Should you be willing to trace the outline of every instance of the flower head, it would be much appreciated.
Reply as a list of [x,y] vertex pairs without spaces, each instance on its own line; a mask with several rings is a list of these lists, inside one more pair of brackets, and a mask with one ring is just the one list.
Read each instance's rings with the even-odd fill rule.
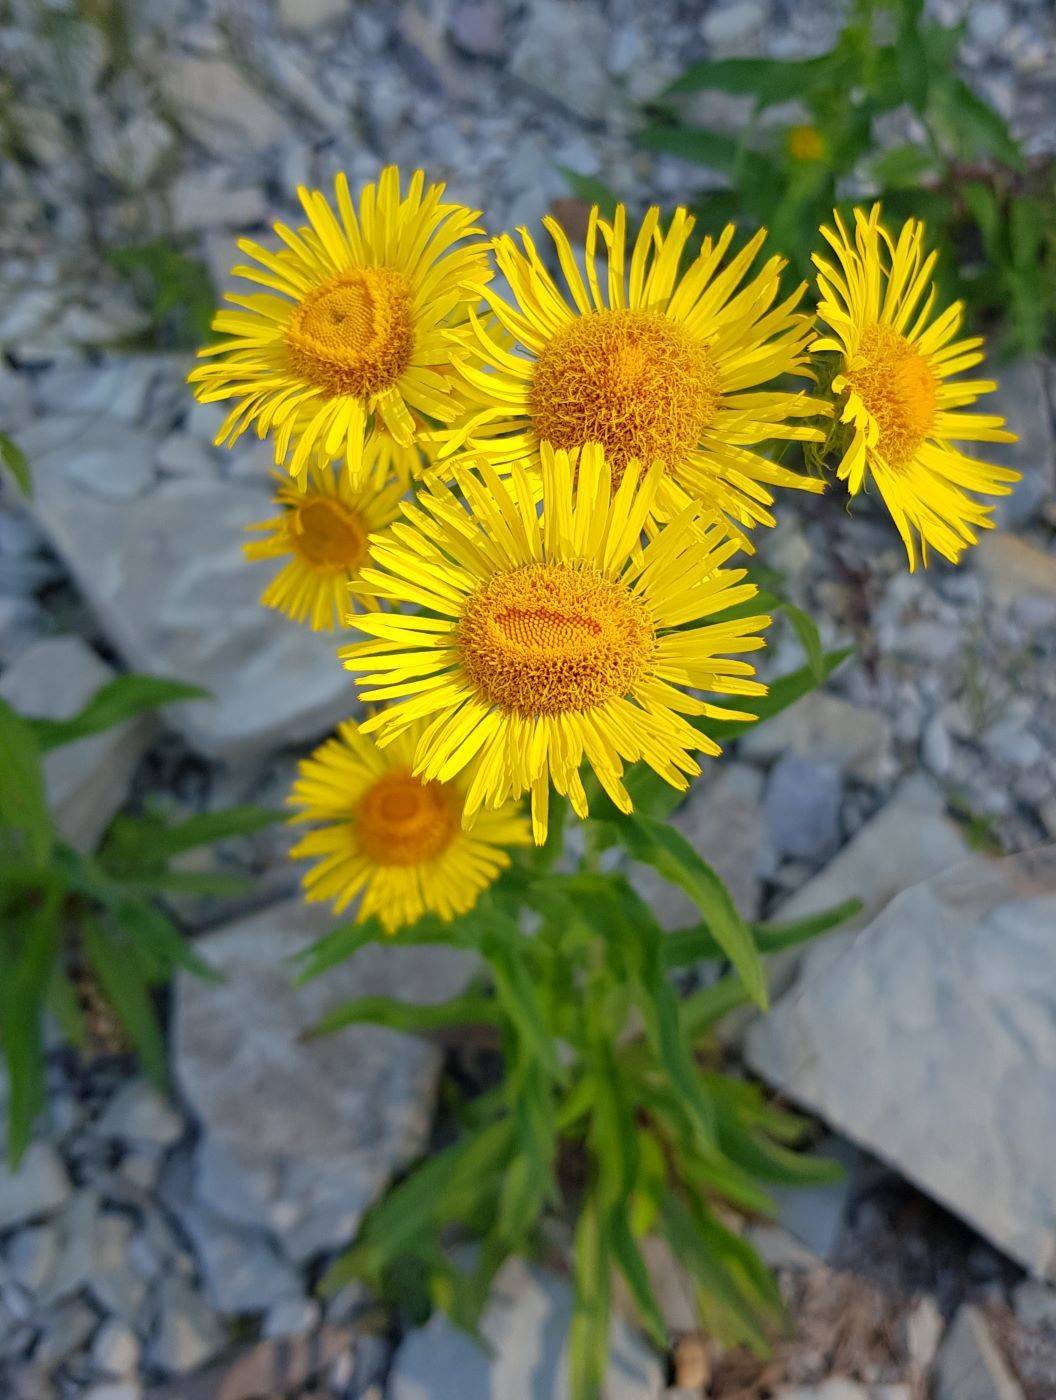
[[313,466],[298,483],[279,473],[274,473],[277,485],[274,499],[280,514],[246,528],[264,535],[243,545],[246,556],[252,561],[283,559],[287,561],[265,589],[260,602],[297,622],[309,622],[313,631],[342,627],[355,603],[372,608],[373,600],[357,595],[356,582],[370,558],[370,535],[386,526],[399,514],[399,503],[407,484],[398,477],[384,485],[369,483],[353,491],[346,474],[327,466]]
[[232,274],[268,289],[251,295],[226,295],[233,309],[220,309],[213,323],[222,338],[198,352],[204,361],[189,378],[202,402],[235,401],[216,441],[230,445],[252,425],[261,437],[274,433],[276,462],[299,477],[313,461],[345,459],[353,486],[360,483],[364,470],[364,444],[379,423],[399,445],[409,446],[418,434],[417,413],[446,423],[457,410],[446,376],[435,367],[447,365],[452,327],[464,323],[468,308],[478,302],[491,273],[473,210],[442,201],[444,185],[425,186],[423,172],[416,171],[403,197],[396,167],[387,167],[376,185],[365,187],[355,208],[343,173],[335,180],[337,214],[320,191],[298,190],[308,222],[295,231],[280,223],[274,228],[285,247],[273,252],[245,239],[238,246],[256,265],[236,265]]
[[542,507],[537,511],[533,484],[521,462],[503,479],[489,464],[455,470],[465,504],[435,480],[373,549],[374,566],[364,572],[363,587],[390,603],[415,603],[428,610],[418,617],[382,612],[356,619],[355,626],[370,638],[343,651],[347,667],[359,674],[364,700],[392,702],[363,725],[385,745],[423,720],[429,722],[414,746],[413,771],[425,781],[448,781],[473,766],[465,803],[466,820],[531,790],[535,840],[545,840],[549,782],[585,817],[588,805],[579,770],[584,758],[621,811],[632,807],[621,777],[625,764],[643,760],[676,788],[701,771],[693,753],[718,754],[719,746],[688,722],[686,716],[750,718],[701,700],[691,690],[733,695],[762,695],[751,665],[735,656],[761,647],[765,615],[708,621],[756,593],[741,571],[723,567],[738,547],[721,526],[691,505],[642,548],[641,537],[664,475],[658,462],[644,476],[629,462],[614,490],[612,471],[598,446],[585,446],[575,459],[544,444],[541,450]]
[[[741,527],[772,523],[772,486],[820,490],[821,483],[773,463],[751,449],[769,440],[822,440],[822,433],[802,421],[822,411],[806,394],[761,390],[761,386],[786,373],[805,373],[811,319],[794,311],[806,286],[778,301],[782,259],[775,257],[750,274],[766,233],[758,233],[738,254],[728,256],[735,229],[704,240],[697,257],[679,274],[695,220],[680,208],[664,233],[655,208],[649,210],[631,249],[627,245],[625,209],[619,205],[611,225],[592,210],[586,240],[584,279],[566,234],[551,217],[543,221],[555,244],[568,294],[551,277],[527,232],[521,229],[523,252],[508,235],[495,239],[495,259],[513,291],[513,304],[492,293],[484,294],[497,323],[519,349],[515,353],[472,313],[473,345],[454,349],[454,368],[465,380],[466,413],[458,423],[440,432],[440,457],[484,455],[500,471],[522,457],[538,465],[541,444],[572,452],[591,442],[603,447],[617,485],[628,462],[661,462],[665,471],[654,502],[657,518],[669,519],[690,501],[700,501]],[[607,255],[607,269],[598,267],[599,237]]]
[[1016,436],[1005,429],[1003,417],[961,412],[997,385],[991,380],[953,378],[982,362],[982,338],[959,338],[964,306],[958,301],[934,316],[936,289],[931,280],[937,254],[924,255],[922,223],[908,219],[895,240],[881,224],[879,204],[868,213],[855,209],[853,235],[836,213],[834,230],[824,226],[821,232],[836,254],[837,264],[817,255],[820,318],[830,329],[811,346],[815,352],[832,351],[840,357],[831,389],[842,399],[842,421],[850,426],[850,440],[837,471],[855,496],[872,477],[904,541],[911,571],[919,558],[926,567],[930,548],[955,564],[966,546],[976,543],[978,528],[990,528],[992,507],[981,504],[971,493],[994,496],[1008,495],[1019,473],[963,454],[956,441],[1013,442]]
[[465,782],[442,783],[415,778],[410,768],[422,727],[413,725],[383,751],[355,723],[349,722],[300,764],[300,772],[288,802],[300,812],[296,820],[314,825],[292,850],[293,857],[317,860],[302,881],[308,901],[331,900],[339,913],[358,895],[357,921],[376,916],[390,935],[430,912],[447,921],[469,910],[510,861],[508,849],[529,842],[528,820],[510,803],[483,815],[470,833],[462,829]]

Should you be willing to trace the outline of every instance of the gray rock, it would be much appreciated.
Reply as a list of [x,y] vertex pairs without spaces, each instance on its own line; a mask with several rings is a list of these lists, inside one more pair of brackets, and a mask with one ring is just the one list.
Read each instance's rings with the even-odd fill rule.
[[269,1310],[263,1326],[263,1336],[271,1338],[276,1338],[303,1335],[312,1331],[319,1323],[321,1312],[319,1305],[315,1300],[301,1297],[275,1303]]
[[221,57],[190,56],[178,59],[167,54],[158,71],[159,81],[182,126],[217,157],[242,157],[247,152],[262,153],[282,138],[287,126],[273,103],[248,81],[234,64]]
[[450,22],[450,33],[455,44],[466,53],[476,57],[499,58],[505,51],[505,39],[501,8],[491,0],[462,0],[454,9]]
[[992,1336],[985,1316],[980,1309],[972,1305],[963,1305],[957,1314],[938,1354],[935,1371],[934,1400],[1023,1400],[1023,1392],[1003,1358]]
[[58,1232],[52,1224],[46,1224],[18,1232],[8,1245],[5,1258],[12,1277],[31,1294],[36,1294],[53,1269],[58,1253]]
[[863,1156],[854,1145],[840,1138],[830,1137],[818,1145],[816,1156],[839,1161],[846,1171],[843,1179],[835,1183],[802,1188],[773,1188],[771,1194],[777,1207],[777,1222],[806,1247],[816,1259],[831,1263],[839,1242],[850,1202],[855,1189],[855,1178]]
[[754,35],[766,21],[767,9],[759,0],[736,0],[738,2],[709,10],[701,23],[701,31],[708,44],[717,51],[724,53],[742,45]]
[[1045,551],[1009,532],[993,531],[983,535],[978,545],[972,552],[973,559],[983,576],[991,596],[998,604],[1005,607],[1029,599],[1056,600],[1056,553]]
[[839,813],[843,782],[836,764],[822,761],[817,762],[790,752],[779,761],[770,774],[764,803],[768,828],[775,850],[781,855],[808,862],[823,861],[837,849],[840,838]]
[[807,1385],[779,1386],[774,1393],[774,1400],[870,1400],[875,1393],[867,1390],[861,1385],[845,1377],[831,1377],[816,1385]]
[[[567,1283],[554,1275],[531,1269],[518,1259],[510,1259],[494,1281],[492,1298],[481,1322],[481,1333],[493,1350],[490,1356],[439,1312],[423,1327],[411,1332],[397,1352],[389,1383],[389,1400],[466,1400],[470,1397],[516,1397],[520,1400],[556,1400],[567,1396],[567,1335],[572,1309],[572,1293]],[[604,1388],[606,1400],[657,1400],[664,1388],[660,1367],[654,1356],[619,1319],[613,1325],[609,1369]]]
[[93,1245],[91,1275],[88,1281],[91,1292],[103,1310],[129,1322],[137,1318],[146,1296],[149,1280],[135,1264],[136,1257],[131,1248],[135,1226],[130,1218],[113,1213],[103,1213],[96,1219]]
[[[747,920],[759,916],[762,896],[762,880],[771,874],[776,863],[761,811],[763,777],[756,769],[741,763],[727,761],[710,781],[695,784],[687,801],[673,813],[671,821],[727,885],[738,909]],[[631,881],[664,926],[671,929],[699,921],[700,911],[685,894],[661,878],[650,867],[634,865],[631,874]]]
[[216,698],[170,708],[167,715],[197,748],[228,757],[313,738],[354,708],[354,687],[334,656],[334,637],[296,626],[258,604],[269,570],[246,565],[241,553],[245,526],[272,513],[266,476],[258,485],[191,479],[165,481],[148,494],[126,501],[106,501],[71,484],[63,469],[67,441],[86,426],[80,417],[53,417],[26,430],[26,446],[35,464],[35,512],[101,620],[108,636],[134,669],[199,683]]
[[945,1320],[934,1298],[925,1294],[905,1317],[905,1336],[906,1350],[911,1361],[920,1374],[926,1374],[932,1365],[945,1329]]
[[34,1220],[54,1215],[70,1197],[70,1183],[62,1160],[54,1148],[44,1142],[32,1142],[27,1149],[17,1171],[13,1171],[5,1154],[0,1160],[0,1231]]
[[99,1211],[99,1197],[95,1189],[81,1190],[72,1198],[56,1222],[59,1236],[59,1248],[57,1257],[48,1277],[39,1291],[39,1301],[49,1307],[74,1293],[88,1282],[93,1270],[96,1221]]
[[168,1276],[161,1280],[156,1300],[157,1312],[156,1327],[148,1348],[147,1356],[150,1363],[167,1373],[181,1375],[193,1370],[219,1353],[226,1343],[226,1336],[220,1321],[200,1297],[180,1277]]
[[155,457],[155,463],[160,472],[173,476],[210,477],[216,474],[216,464],[213,452],[197,438],[183,430],[172,434],[160,444]]
[[[111,356],[102,367],[79,362],[61,364],[41,375],[37,383],[38,400],[45,411],[61,414],[92,414],[130,426],[135,425],[143,416],[154,384],[163,365],[156,356]],[[116,437],[115,446],[123,442],[139,442],[139,438],[125,439]]]
[[124,1084],[110,1101],[101,1117],[94,1126],[97,1133],[127,1143],[149,1144],[164,1148],[177,1142],[184,1130],[184,1121],[171,1102],[142,1079],[133,1079]]
[[538,0],[529,9],[521,32],[510,55],[509,69],[514,76],[552,96],[583,118],[599,120],[605,116],[611,99],[610,87],[603,61],[609,38],[606,22],[590,0]]
[[1056,1056],[1056,968],[1051,953],[1056,914],[1056,846],[993,863],[977,856],[950,873],[909,889],[854,939],[819,943],[806,955],[796,982],[768,1015],[751,1026],[745,1049],[754,1070],[895,1167],[1039,1276],[1056,1277],[1056,1184],[1050,1167],[1055,1149],[1048,1068]]
[[330,23],[348,13],[351,7],[348,0],[279,0],[278,12],[279,22],[283,28],[293,31],[310,31]]
[[[69,484],[107,504],[128,501],[145,494],[154,482],[153,447],[148,434],[138,429],[125,426],[115,419],[99,418],[83,423],[76,439],[67,443],[62,450],[62,471]],[[34,479],[38,464],[34,461]]]
[[999,386],[996,392],[987,396],[982,406],[984,412],[1003,415],[1020,440],[1013,444],[980,444],[974,454],[1022,472],[1024,478],[1014,487],[1011,496],[998,498],[993,516],[1001,528],[1016,529],[1030,522],[1056,492],[1056,434],[1047,393],[1045,366],[1042,360],[1024,359],[1003,367],[997,377]]
[[38,1365],[49,1367],[55,1366],[84,1345],[98,1323],[98,1316],[92,1308],[80,1300],[72,1300],[62,1304],[47,1316],[43,1335],[34,1352],[34,1362]]
[[140,1400],[142,1390],[138,1383],[128,1380],[113,1382],[106,1382],[93,1386],[84,1393],[83,1400]]
[[203,1139],[197,1155],[197,1189],[202,1202],[234,1221],[271,1230],[292,1259],[301,1261],[322,1248],[334,1249],[353,1235],[362,1215],[398,1169],[420,1151],[428,1133],[439,1057],[436,1048],[419,1039],[367,1025],[308,1042],[298,1038],[325,1010],[345,999],[369,994],[392,995],[424,1002],[446,999],[462,989],[473,962],[456,950],[370,946],[322,980],[295,990],[288,958],[333,924],[324,912],[294,900],[232,925],[209,939],[203,950],[225,980],[217,985],[181,975],[177,981],[173,1032],[175,1073],[185,1095],[203,1123]]
[[225,170],[212,166],[204,172],[188,171],[175,182],[171,194],[175,229],[185,233],[219,229],[240,229],[263,223],[267,212],[267,206],[261,189],[256,184],[230,189]]
[[116,1379],[122,1379],[135,1376],[141,1350],[136,1335],[128,1325],[116,1319],[109,1319],[101,1325],[93,1340],[91,1351],[93,1361],[101,1373]]
[[763,724],[750,726],[738,743],[738,754],[762,762],[770,762],[789,752],[820,762],[834,764],[841,770],[871,782],[881,775],[890,759],[890,732],[884,716],[875,711],[860,708],[835,695],[821,692],[802,699]]
[[[155,727],[149,716],[141,716],[70,744],[58,747],[45,754],[44,767],[49,803],[59,831],[76,849],[92,850],[118,810],[126,800],[132,775],[150,742]],[[0,695],[21,712],[55,719],[69,717],[78,711],[100,687],[116,675],[80,637],[70,634],[39,640],[24,650],[0,679]]]
[[1032,1279],[1027,1279],[1017,1284],[1013,1292],[1013,1305],[1017,1320],[1023,1325],[1030,1328],[1041,1328],[1056,1331],[1056,1290]]

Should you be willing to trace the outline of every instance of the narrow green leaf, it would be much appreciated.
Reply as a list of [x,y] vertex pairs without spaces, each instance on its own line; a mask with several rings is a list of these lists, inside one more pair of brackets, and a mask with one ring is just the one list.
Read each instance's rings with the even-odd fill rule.
[[611,1307],[611,1288],[608,1253],[597,1203],[589,1194],[584,1201],[575,1234],[573,1254],[573,1271],[575,1299],[569,1334],[570,1400],[598,1400],[607,1369]]
[[861,899],[852,898],[819,913],[799,920],[761,923],[751,926],[761,953],[769,954],[804,943],[835,929],[858,914],[863,906]]
[[817,625],[809,615],[797,606],[783,600],[779,605],[780,612],[788,619],[806,655],[809,669],[816,685],[821,685],[826,678],[824,650]]
[[82,923],[82,936],[85,953],[121,1023],[129,1035],[147,1075],[158,1088],[164,1090],[167,1080],[165,1047],[156,1015],[150,988],[143,974],[139,960],[131,954],[129,946],[110,932],[101,922],[90,916],[85,916]]
[[290,960],[297,969],[295,982],[299,987],[353,956],[364,947],[374,942],[383,940],[385,936],[379,922],[373,918],[360,923],[350,921],[336,927],[306,948],[292,955]]
[[420,1005],[382,996],[369,996],[350,1001],[334,1009],[302,1034],[305,1039],[332,1033],[351,1025],[369,1023],[400,1031],[422,1034],[452,1026],[462,1026],[478,1024],[497,1024],[498,1019],[494,1000],[487,996],[467,993],[439,1003]]
[[729,94],[755,97],[760,108],[802,98],[822,80],[830,81],[836,69],[837,55],[833,52],[809,59],[787,60],[760,58],[733,58],[699,61],[690,66],[666,91],[666,96],[678,96],[705,90],[721,91]]
[[182,968],[206,980],[217,982],[222,980],[221,974],[199,957],[171,919],[155,905],[143,900],[124,898],[113,907],[113,922],[129,940],[136,944],[152,958],[158,970],[159,980],[165,980],[176,968]]
[[697,991],[684,1000],[682,1006],[683,1022],[686,1033],[692,1040],[704,1035],[720,1019],[729,1012],[745,1004],[749,998],[743,983],[738,977],[725,976],[713,984]]
[[173,702],[209,698],[209,692],[196,685],[148,675],[129,674],[116,677],[99,688],[78,714],[63,720],[35,717],[28,719],[44,752],[105,730],[139,714]]
[[8,1158],[14,1168],[18,1165],[30,1140],[33,1123],[44,1102],[44,1073],[42,1008],[58,949],[63,902],[61,890],[52,888],[38,905],[24,914],[20,921],[6,931],[18,935],[17,953],[4,959],[0,991],[0,1038],[8,1073]]
[[39,871],[46,866],[53,847],[55,837],[48,806],[40,751],[31,724],[0,698],[0,829],[0,849],[14,838],[15,850],[4,854],[19,854],[27,865]]
[[574,195],[592,205],[597,205],[601,216],[609,221],[613,217],[618,201],[617,197],[609,187],[595,177],[583,175],[563,165],[558,165],[557,169],[563,177]]
[[759,954],[747,925],[737,910],[725,885],[680,832],[651,818],[633,813],[623,817],[618,824],[621,840],[632,857],[650,864],[666,879],[680,888],[692,898],[704,916],[710,932],[740,976],[752,1000],[764,1010],[768,1003],[767,987]]
[[646,128],[639,135],[639,143],[648,149],[680,157],[723,173],[732,174],[744,156],[739,142],[728,136],[705,129],[678,125],[657,124]]
[[283,819],[283,812],[255,805],[247,804],[198,814],[170,826],[157,817],[124,818],[113,834],[110,851],[124,862],[144,860],[153,865],[188,851],[226,839],[251,835],[270,826]]
[[[854,649],[850,646],[823,654],[819,676],[809,664],[770,683],[767,695],[758,697],[738,697],[736,707],[743,712],[755,715],[759,721],[773,716],[816,688],[853,654]],[[696,726],[718,742],[737,737],[745,732],[746,724],[736,721],[718,721],[705,718],[695,721]]]
[[646,1266],[629,1226],[626,1205],[621,1203],[608,1217],[607,1229],[612,1257],[628,1285],[646,1331],[655,1345],[662,1351],[666,1351],[669,1342],[668,1331],[655,1295]]
[[28,497],[32,497],[32,480],[27,458],[23,452],[8,434],[0,432],[0,462],[8,471],[24,495]]

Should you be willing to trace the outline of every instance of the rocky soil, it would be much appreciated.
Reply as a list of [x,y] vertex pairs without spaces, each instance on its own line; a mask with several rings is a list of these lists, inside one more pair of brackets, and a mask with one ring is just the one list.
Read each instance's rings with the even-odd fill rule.
[[[240,559],[241,526],[267,513],[267,452],[254,443],[226,455],[211,447],[218,412],[190,404],[171,320],[117,272],[108,249],[182,238],[224,282],[237,237],[292,213],[295,184],[370,178],[383,161],[425,166],[498,228],[535,220],[568,191],[561,167],[603,180],[636,204],[692,197],[709,172],[636,148],[633,110],[703,54],[809,54],[832,41],[843,8],[834,1],[433,0],[396,4],[327,0],[152,0],[127,6],[9,0],[0,27],[0,425],[27,452],[37,484],[32,509],[0,496],[0,693],[31,713],[68,714],[117,666],[200,681],[216,698],[52,754],[46,778],[65,836],[88,849],[125,801],[183,812],[282,798],[297,753],[352,707],[332,645],[258,608],[262,575]],[[1008,457],[1026,477],[966,566],[909,576],[891,524],[870,505],[787,497],[760,553],[790,597],[822,621],[826,644],[857,647],[823,692],[743,740],[675,817],[753,915],[795,916],[856,894],[865,906],[854,930],[774,969],[777,1008],[769,1021],[729,1025],[730,1054],[817,1115],[849,1171],[844,1187],[782,1198],[778,1223],[752,1232],[783,1281],[796,1329],[765,1365],[703,1347],[681,1278],[660,1254],[654,1266],[676,1347],[663,1364],[645,1350],[628,1318],[617,1326],[608,1395],[858,1400],[1056,1396],[1056,1261],[1052,1081],[1056,1069],[1053,842],[1056,830],[1056,363],[1030,360],[1004,367],[1000,406],[1022,437]],[[568,1288],[558,1273],[510,1267],[484,1326],[496,1352],[490,1364],[439,1320],[409,1335],[356,1287],[321,1305],[313,1288],[326,1257],[352,1237],[364,1209],[431,1137],[440,1056],[396,1034],[362,1028],[326,1042],[297,1041],[320,992],[290,989],[288,955],[327,923],[300,906],[281,830],[224,846],[221,862],[254,877],[253,901],[184,901],[178,912],[228,979],[220,986],[180,978],[171,1003],[173,1101],[161,1101],[120,1055],[81,1065],[59,1046],[50,1055],[48,1111],[20,1174],[0,1168],[0,1393],[15,1400],[296,1396],[348,1400],[549,1397],[568,1318]],[[967,71],[1035,153],[1056,150],[1056,17],[1048,0],[934,0],[936,14],[967,21]],[[467,974],[459,959],[366,952],[325,987],[325,995],[450,996]],[[796,637],[779,623],[767,670],[774,677],[803,661]],[[662,915],[674,924],[687,912],[666,892]]]

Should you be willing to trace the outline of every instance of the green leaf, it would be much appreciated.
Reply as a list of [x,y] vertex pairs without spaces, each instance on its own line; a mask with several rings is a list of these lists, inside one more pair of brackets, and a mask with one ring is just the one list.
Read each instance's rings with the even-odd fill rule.
[[821,685],[826,677],[824,652],[818,627],[812,618],[800,608],[786,601],[779,603],[779,610],[789,621],[807,657],[807,663],[816,686]]
[[740,143],[728,136],[701,128],[676,125],[657,124],[646,128],[639,135],[639,143],[648,149],[680,157],[723,173],[733,174],[744,155]]
[[350,1001],[334,1009],[303,1034],[305,1039],[332,1033],[351,1025],[369,1023],[400,1031],[424,1034],[447,1027],[499,1023],[494,1000],[487,996],[467,993],[439,1003],[420,1005],[382,996],[369,996]]
[[566,1077],[558,1060],[554,1038],[545,1016],[536,985],[527,965],[525,954],[526,941],[514,920],[492,909],[484,942],[484,949],[495,984],[497,999],[502,1011],[551,1079],[563,1081]]
[[566,181],[573,194],[591,205],[597,205],[601,216],[610,221],[614,215],[618,201],[617,197],[609,187],[595,177],[581,174],[565,166],[558,164],[557,169]]
[[32,497],[32,480],[27,458],[10,436],[0,431],[0,462],[8,471],[24,495],[28,497]]
[[116,824],[102,856],[104,862],[109,857],[124,865],[142,862],[153,866],[185,852],[226,839],[251,835],[282,820],[284,814],[273,809],[247,804],[195,815],[171,826],[158,817],[123,818]]
[[135,1047],[145,1072],[158,1088],[164,1090],[167,1080],[165,1047],[155,1012],[151,991],[139,960],[123,940],[114,936],[101,922],[90,916],[84,916],[81,930],[85,953],[111,1005]]
[[46,866],[54,844],[54,831],[48,807],[40,750],[31,725],[4,700],[0,698],[0,829],[0,840],[6,844],[14,837],[16,848],[30,867],[40,870]]
[[[757,923],[749,925],[757,947],[762,955],[768,955],[803,943],[831,931],[861,911],[862,903],[857,899],[850,899],[817,914],[797,921]],[[663,950],[665,964],[671,968],[687,966],[702,960],[712,960],[724,957],[723,951],[711,934],[707,924],[702,923],[688,928],[669,932],[664,939]]]
[[836,76],[839,61],[834,52],[807,59],[785,60],[762,58],[733,58],[699,61],[690,66],[666,91],[666,96],[678,96],[705,90],[715,90],[734,95],[754,96],[760,108],[806,97],[815,86]]
[[[350,921],[336,927],[306,948],[291,955],[291,961],[297,969],[295,982],[299,987],[350,958],[363,948],[374,942],[383,940],[385,936],[378,920],[372,918],[361,923]],[[440,941],[438,934],[430,941]],[[408,940],[401,938],[401,943]]]
[[656,1346],[662,1351],[666,1350],[669,1342],[668,1331],[654,1293],[645,1263],[631,1232],[625,1203],[620,1203],[610,1214],[606,1223],[612,1257],[628,1285],[646,1331]]
[[206,980],[217,982],[223,981],[220,973],[197,955],[170,918],[155,905],[146,901],[125,898],[117,902],[113,909],[114,924],[152,960],[157,970],[159,980],[165,980],[175,968],[182,968]]
[[892,147],[878,155],[872,162],[873,179],[884,189],[913,189],[923,177],[935,170],[936,159],[933,153],[914,145],[904,144]]
[[633,813],[622,817],[616,825],[622,842],[632,857],[651,865],[665,878],[688,894],[701,911],[712,935],[739,974],[751,999],[764,1010],[768,1003],[768,992],[759,954],[747,925],[737,910],[724,883],[678,831],[651,818]]
[[598,1400],[607,1370],[611,1305],[611,1286],[608,1253],[597,1201],[589,1194],[584,1200],[575,1234],[573,1253],[573,1273],[575,1289],[575,1304],[569,1332],[570,1400]]
[[684,1028],[691,1040],[699,1038],[727,1013],[745,1004],[750,999],[741,980],[737,977],[725,976],[713,984],[697,991],[684,1000],[682,1008]]
[[42,1026],[42,1006],[55,964],[60,935],[60,921],[63,905],[62,890],[54,888],[8,932],[18,930],[21,935],[17,952],[0,962],[0,1036],[7,1068],[9,1088],[8,1121],[8,1157],[13,1167],[17,1167],[30,1140],[33,1123],[44,1101],[44,1068]]
[[1017,171],[1023,171],[1025,164],[1022,151],[1003,118],[961,78],[950,73],[945,76],[943,81],[933,86],[931,104],[944,129],[959,151],[967,158],[991,156]]
[[[772,682],[766,695],[758,697],[737,697],[737,709],[755,715],[760,722],[778,713],[815,689],[854,653],[850,646],[823,654],[819,675],[809,664]],[[744,722],[705,719],[695,721],[695,725],[717,741],[735,738],[744,733]]]
[[46,751],[102,731],[144,712],[172,702],[209,698],[209,692],[198,686],[148,675],[129,674],[117,677],[100,687],[78,714],[63,720],[35,717],[27,718],[42,749]]

